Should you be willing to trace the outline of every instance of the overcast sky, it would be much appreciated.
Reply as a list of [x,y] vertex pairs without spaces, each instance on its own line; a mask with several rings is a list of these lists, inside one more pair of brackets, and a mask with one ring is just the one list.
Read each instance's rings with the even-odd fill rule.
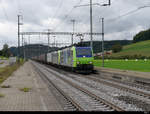
[[[89,6],[74,8],[74,6],[79,5],[89,4],[89,0],[0,0],[0,50],[5,42],[10,46],[17,46],[17,15],[19,14],[23,15],[23,21],[24,25],[22,27],[21,31],[26,32],[40,31],[42,32],[47,30],[45,29],[50,29],[56,32],[72,32],[72,22],[69,20],[76,19],[75,26],[75,32],[90,32],[90,13]],[[132,40],[134,35],[140,31],[150,28],[150,7],[142,7],[145,6],[150,6],[150,0],[112,0],[111,6],[99,6],[93,5],[93,32],[101,32],[101,25],[100,18],[105,18],[105,40],[116,40],[121,39],[119,40],[127,39]],[[47,36],[41,36],[30,36],[30,43],[47,43]],[[71,43],[71,36],[56,36],[56,41],[59,43],[68,42],[66,43]],[[98,3],[103,4],[108,2],[108,0],[93,0],[93,3]],[[101,36],[93,36],[94,40],[101,40]],[[90,40],[90,36],[85,36],[84,39],[85,41]],[[29,42],[29,36],[25,36],[26,42]],[[75,37],[75,42],[79,42],[79,38]],[[54,39],[51,35],[51,42],[54,42]]]

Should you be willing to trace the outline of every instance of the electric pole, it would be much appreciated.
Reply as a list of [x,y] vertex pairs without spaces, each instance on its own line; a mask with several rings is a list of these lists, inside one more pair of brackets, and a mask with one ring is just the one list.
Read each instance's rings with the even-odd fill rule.
[[18,62],[20,62],[20,25],[24,25],[21,23],[20,22],[20,17],[22,17],[22,15],[18,15],[18,52],[17,56],[18,58]]
[[24,60],[26,60],[26,46],[27,44],[24,39]]
[[18,62],[20,62],[20,56],[19,58],[20,54],[20,15],[18,15],[18,55],[17,53],[18,58]]
[[92,10],[92,6],[94,5],[105,6],[110,6],[111,4],[111,0],[108,0],[108,3],[107,4],[103,4],[95,3],[93,5],[92,1],[93,0],[90,0],[90,4],[82,5],[74,6],[75,8],[85,6],[90,6],[90,34],[91,40],[90,45],[92,49],[93,47],[93,19],[92,15],[93,17]]
[[101,18],[102,22],[102,61],[103,59],[102,67],[104,67],[104,18]]
[[57,36],[53,36],[54,38],[54,42],[53,45],[54,43],[53,47],[55,47],[55,37]]
[[24,59],[24,38],[22,33],[22,47],[23,55],[22,53]]
[[73,30],[72,37],[71,42],[72,40],[72,46],[73,44],[73,39],[74,33],[75,27],[74,29],[75,24],[75,20],[74,19],[70,21],[73,23]]
[[90,30],[91,36],[90,34],[91,40],[90,45],[92,49],[93,47],[93,24],[92,11],[92,0],[90,0]]
[[49,53],[49,49],[50,39],[50,31],[52,30],[48,29],[48,51]]
[[30,46],[30,34],[28,37],[29,44]]

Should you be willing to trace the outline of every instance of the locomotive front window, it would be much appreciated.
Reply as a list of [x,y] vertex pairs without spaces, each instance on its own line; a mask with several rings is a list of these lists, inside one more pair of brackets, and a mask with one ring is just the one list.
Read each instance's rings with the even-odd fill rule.
[[92,57],[92,52],[91,48],[76,48],[76,53],[77,57],[85,57],[83,56],[88,57]]

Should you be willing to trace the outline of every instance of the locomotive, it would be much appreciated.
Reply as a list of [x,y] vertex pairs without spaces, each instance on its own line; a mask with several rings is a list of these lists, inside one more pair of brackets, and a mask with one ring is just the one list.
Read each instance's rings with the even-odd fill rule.
[[60,50],[44,54],[43,54],[39,56],[33,57],[32,59],[46,64],[50,64],[61,68],[66,68],[71,70],[75,72],[80,72],[91,73],[94,69],[93,61],[94,59],[93,55],[93,51],[91,47],[79,47],[73,46],[71,47],[70,47]]

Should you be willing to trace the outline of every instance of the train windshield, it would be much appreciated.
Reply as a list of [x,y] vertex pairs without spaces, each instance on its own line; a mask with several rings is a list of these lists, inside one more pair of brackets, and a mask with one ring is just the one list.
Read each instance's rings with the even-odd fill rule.
[[81,48],[77,47],[76,50],[76,56],[79,57],[92,57],[92,51],[90,47],[89,48],[85,47],[79,47]]

